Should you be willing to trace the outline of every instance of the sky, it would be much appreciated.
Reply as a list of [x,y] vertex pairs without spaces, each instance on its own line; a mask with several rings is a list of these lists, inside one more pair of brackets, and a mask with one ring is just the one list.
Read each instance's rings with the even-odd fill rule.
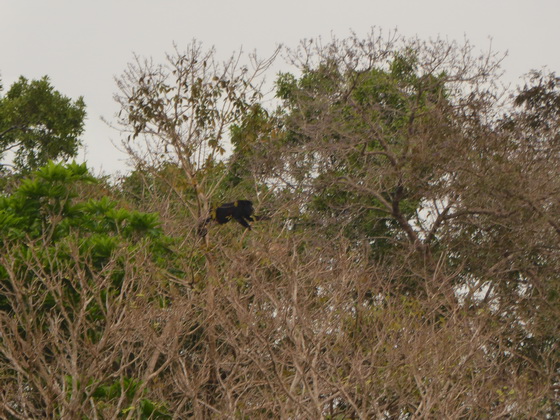
[[294,48],[304,38],[329,37],[346,38],[353,32],[364,37],[374,27],[384,31],[396,30],[401,36],[427,39],[440,37],[461,42],[466,38],[481,51],[492,50],[508,54],[503,63],[504,82],[515,84],[530,70],[546,68],[560,75],[560,24],[560,0],[287,0],[270,2],[265,0],[181,0],[106,0],[88,1],[66,0],[0,0],[0,77],[5,90],[21,76],[34,80],[48,74],[55,89],[72,98],[84,97],[88,112],[83,139],[85,146],[78,159],[87,162],[96,174],[111,174],[128,171],[127,156],[119,150],[121,134],[101,120],[113,121],[118,108],[112,96],[117,92],[115,77],[120,76],[136,54],[162,63],[166,52],[172,51],[174,43],[182,50],[195,38],[208,48],[215,46],[219,57],[226,58],[241,48],[248,52],[256,51],[262,57],[270,55],[279,44]]

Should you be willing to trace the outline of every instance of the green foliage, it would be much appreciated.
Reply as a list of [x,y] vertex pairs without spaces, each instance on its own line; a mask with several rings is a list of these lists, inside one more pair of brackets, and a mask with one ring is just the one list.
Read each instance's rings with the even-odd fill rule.
[[101,399],[106,399],[108,400],[120,397],[124,393],[128,399],[132,399],[138,390],[138,389],[142,382],[126,377],[112,383],[97,386],[95,390],[92,395],[96,398]]
[[[139,390],[141,381],[126,377],[107,384],[98,386],[91,396],[96,400],[97,404],[113,402],[124,395],[129,403],[132,401]],[[123,417],[127,415],[131,412],[136,412],[138,419],[171,419],[172,417],[164,405],[157,403],[146,398],[142,398],[137,403],[122,410],[119,417]]]
[[[136,418],[141,419],[171,419],[172,417],[164,404],[158,403],[146,398],[141,398],[136,400],[135,404],[132,404],[139,392],[141,392],[142,381],[133,378],[123,377],[113,381],[95,385],[89,383],[86,389],[95,387],[91,393],[90,398],[97,408],[102,412],[105,405],[109,407],[122,399],[127,407],[121,410],[118,414],[119,419],[125,417],[132,412],[136,412]],[[65,380],[69,397],[73,389],[73,378],[66,375]],[[76,381],[79,389],[81,386],[81,381]]]
[[81,97],[74,101],[54,89],[47,76],[37,80],[28,81],[25,77],[20,77],[0,100],[0,158],[4,158],[7,151],[15,152],[14,163],[15,168],[20,171],[29,171],[46,164],[48,160],[61,158],[65,159],[75,156],[81,143],[79,137],[83,131],[85,114],[85,104]]
[[[279,134],[278,126],[279,122],[275,116],[270,114],[262,105],[254,105],[240,123],[234,125],[231,129],[231,140],[233,147],[233,154],[229,161],[228,173],[223,186],[229,190],[236,189],[235,198],[253,194],[255,180],[255,176],[262,179],[269,176],[271,168],[268,161],[262,157],[268,155],[273,155]],[[266,188],[263,182],[262,188]]]
[[[24,179],[19,187],[11,195],[0,198],[0,244],[4,250],[18,255],[22,269],[31,264],[40,264],[46,273],[58,271],[66,265],[73,266],[77,258],[91,270],[100,270],[119,253],[129,258],[139,247],[147,247],[151,253],[153,261],[163,264],[168,259],[171,240],[163,234],[157,215],[117,207],[117,203],[107,197],[85,200],[79,198],[85,185],[95,183],[96,179],[89,174],[85,165],[73,163],[68,165],[51,163],[34,173],[30,178]],[[122,273],[117,264],[113,270],[114,285],[118,287]],[[10,281],[5,275],[1,279],[4,288],[10,289]],[[8,306],[3,306],[3,310],[10,310]]]
[[[418,119],[416,115],[426,115],[434,103],[444,98],[444,76],[419,75],[415,51],[405,50],[395,53],[385,68],[381,66],[358,70],[344,70],[332,59],[326,59],[314,68],[306,67],[299,79],[290,74],[281,74],[276,81],[277,96],[284,101],[286,132],[282,141],[297,146],[299,161],[291,162],[290,175],[295,179],[313,185],[314,193],[308,208],[317,217],[328,221],[326,225],[337,231],[343,226],[347,236],[353,238],[366,237],[370,239],[395,237],[397,230],[392,208],[386,206],[398,198],[399,210],[405,219],[411,218],[418,206],[419,197],[410,195],[410,191],[402,185],[404,180],[394,175],[401,170],[396,156],[406,153],[414,127],[427,121]],[[369,182],[386,184],[386,190],[381,196],[368,194],[367,189],[349,188],[353,183],[357,184]],[[386,240],[375,240],[379,251],[386,246]],[[301,128],[309,126],[310,133]]]

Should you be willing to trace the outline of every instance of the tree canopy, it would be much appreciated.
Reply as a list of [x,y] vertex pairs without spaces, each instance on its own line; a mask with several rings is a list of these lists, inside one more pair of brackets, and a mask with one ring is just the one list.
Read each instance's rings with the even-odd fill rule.
[[[335,419],[488,418],[557,418],[560,414],[560,195],[560,84],[554,72],[534,71],[514,90],[500,87],[500,54],[478,54],[469,43],[401,38],[372,31],[369,36],[306,40],[294,49],[283,48],[286,70],[275,75],[273,97],[265,95],[263,76],[272,70],[272,60],[235,54],[223,62],[196,42],[168,54],[162,65],[137,56],[118,80],[119,125],[135,170],[113,183],[91,177],[84,165],[50,163],[9,187],[0,201],[0,240],[4,249],[0,262],[0,412],[9,418],[284,418]],[[268,216],[248,230],[236,223],[209,224],[210,209],[236,200],[252,200],[256,214]]]
[[55,90],[47,76],[37,80],[30,81],[24,77],[19,78],[0,99],[0,159],[5,159],[8,152],[13,152],[13,166],[19,171],[28,171],[39,167],[54,159],[65,159],[75,157],[81,144],[80,136],[84,130],[85,106],[83,99],[79,98],[74,101]]

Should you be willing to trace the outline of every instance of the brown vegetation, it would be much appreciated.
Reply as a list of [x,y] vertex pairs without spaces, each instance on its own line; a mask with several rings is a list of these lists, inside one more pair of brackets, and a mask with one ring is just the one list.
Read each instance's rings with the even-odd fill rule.
[[[221,418],[258,419],[553,418],[559,415],[560,237],[560,124],[558,78],[536,73],[518,93],[497,91],[499,63],[495,56],[474,57],[471,46],[372,36],[368,38],[309,42],[286,54],[298,73],[280,75],[277,84],[278,110],[263,110],[256,83],[269,62],[256,62],[253,74],[237,64],[238,57],[222,65],[195,45],[185,53],[170,54],[168,67],[138,61],[121,80],[122,125],[130,129],[129,151],[139,166],[113,193],[122,201],[160,214],[165,232],[176,239],[168,265],[154,263],[149,246],[116,253],[99,270],[88,270],[88,263],[44,266],[43,259],[28,257],[23,275],[18,251],[2,253],[0,264],[6,271],[2,292],[13,310],[0,312],[0,410],[6,418]],[[249,231],[236,224],[212,226],[204,239],[196,233],[211,204],[251,197],[258,212],[271,216]],[[61,285],[71,278],[82,303],[69,307]],[[233,152],[227,159],[219,160],[228,130],[232,130]],[[125,274],[118,290],[110,287],[115,265]],[[91,301],[103,308],[99,317],[88,316]]]

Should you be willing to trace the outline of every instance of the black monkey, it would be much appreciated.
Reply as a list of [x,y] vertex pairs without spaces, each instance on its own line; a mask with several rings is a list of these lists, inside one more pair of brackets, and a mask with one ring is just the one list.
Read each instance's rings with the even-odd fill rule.
[[220,224],[224,224],[233,219],[249,230],[251,229],[249,222],[266,219],[266,217],[254,215],[253,203],[248,200],[239,200],[229,203],[225,203],[212,210],[210,217],[203,222],[199,229],[199,230],[203,236],[206,229],[203,227],[208,223],[213,220]]
[[215,220],[220,224],[224,224],[228,222],[232,219],[236,220],[239,223],[246,228],[250,229],[249,221],[253,221],[254,208],[252,202],[248,200],[239,200],[231,203],[225,203],[218,207],[212,211],[210,219]]

